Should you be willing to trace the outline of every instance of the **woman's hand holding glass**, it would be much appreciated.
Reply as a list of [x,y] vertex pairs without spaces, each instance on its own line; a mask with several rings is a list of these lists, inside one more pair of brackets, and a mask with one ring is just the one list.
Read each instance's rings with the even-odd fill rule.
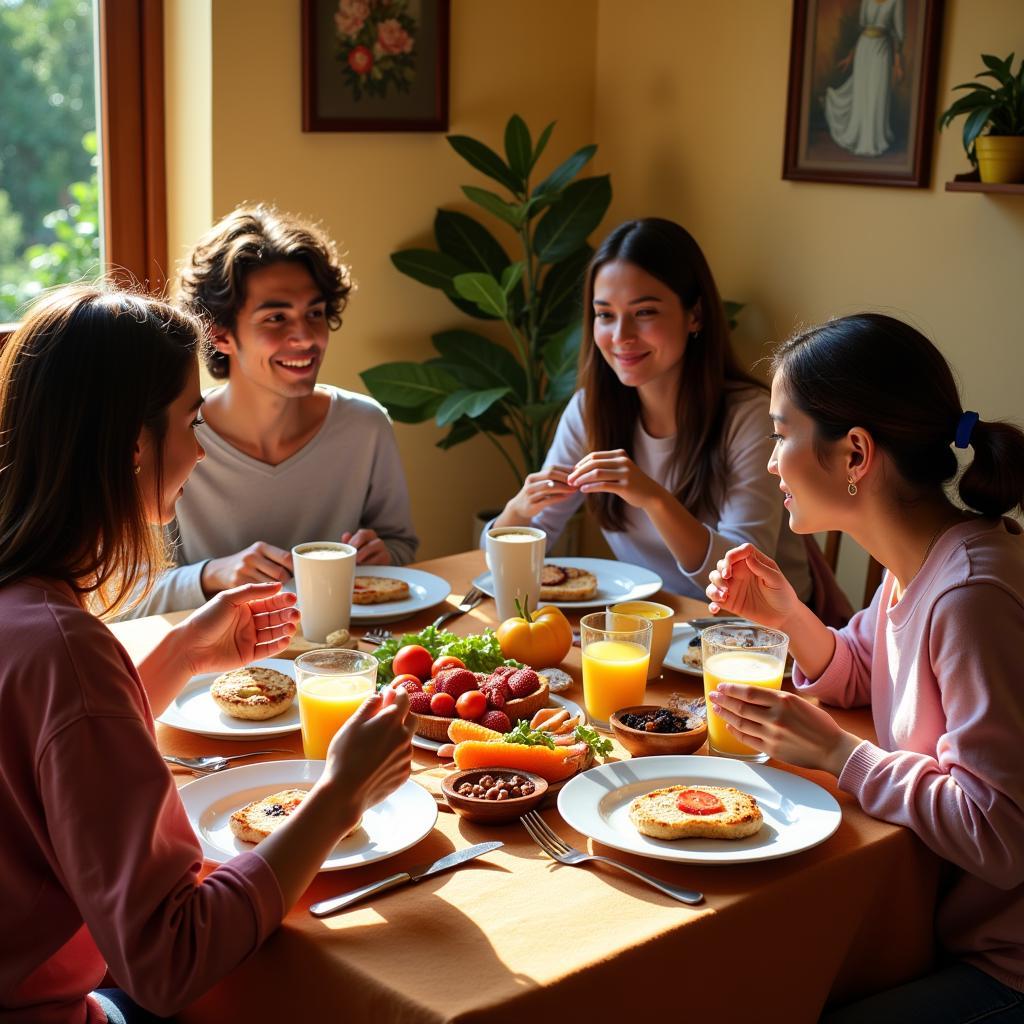
[[640,469],[623,449],[590,453],[578,462],[567,477],[567,483],[584,493],[605,492],[617,495],[633,507],[642,508],[653,500],[666,495],[665,489]]
[[731,683],[723,683],[708,698],[732,735],[748,746],[794,765],[828,771],[838,777],[854,749],[861,742],[858,737],[841,729],[828,713],[809,701],[793,693]]

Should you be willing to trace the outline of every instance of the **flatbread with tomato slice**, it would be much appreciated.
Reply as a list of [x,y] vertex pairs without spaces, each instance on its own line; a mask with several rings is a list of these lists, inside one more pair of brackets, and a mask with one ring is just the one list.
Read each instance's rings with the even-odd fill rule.
[[668,840],[700,837],[720,839],[741,839],[757,833],[763,825],[762,813],[751,795],[732,787],[678,785],[657,790],[634,799],[629,808],[629,820],[643,834],[653,838]]

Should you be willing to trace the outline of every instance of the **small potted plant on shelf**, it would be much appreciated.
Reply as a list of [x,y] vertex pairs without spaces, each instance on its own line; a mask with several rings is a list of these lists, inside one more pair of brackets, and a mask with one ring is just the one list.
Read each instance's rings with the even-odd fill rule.
[[979,81],[961,83],[953,88],[968,91],[958,99],[939,117],[939,128],[947,127],[956,117],[964,116],[963,144],[969,158],[978,168],[980,180],[986,183],[1014,183],[1024,181],[1024,58],[1015,75],[1012,69],[1013,52],[1005,60],[988,54],[981,55],[986,69],[975,75],[977,79],[989,78],[995,81],[995,86]]

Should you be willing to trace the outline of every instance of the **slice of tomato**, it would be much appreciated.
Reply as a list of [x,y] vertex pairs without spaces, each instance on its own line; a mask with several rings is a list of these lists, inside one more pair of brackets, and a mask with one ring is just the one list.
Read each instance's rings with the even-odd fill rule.
[[677,808],[685,813],[696,815],[707,815],[719,813],[725,810],[725,806],[719,798],[713,794],[702,790],[688,789],[679,793],[677,797]]

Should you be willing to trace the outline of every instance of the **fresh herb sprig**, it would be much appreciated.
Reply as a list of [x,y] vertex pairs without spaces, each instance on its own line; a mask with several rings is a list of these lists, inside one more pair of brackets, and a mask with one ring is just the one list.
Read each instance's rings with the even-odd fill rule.
[[586,742],[595,756],[606,756],[612,753],[613,745],[611,741],[600,736],[597,731],[581,724],[576,726],[573,734],[578,741]]
[[[514,729],[503,736],[505,742],[530,746],[544,746],[553,749],[557,746],[550,735],[540,730],[531,729],[526,720],[520,720]],[[607,756],[612,752],[613,746],[610,740],[601,737],[596,730],[583,725],[576,725],[574,732],[574,738],[579,742],[585,742],[590,748],[594,756]]]

